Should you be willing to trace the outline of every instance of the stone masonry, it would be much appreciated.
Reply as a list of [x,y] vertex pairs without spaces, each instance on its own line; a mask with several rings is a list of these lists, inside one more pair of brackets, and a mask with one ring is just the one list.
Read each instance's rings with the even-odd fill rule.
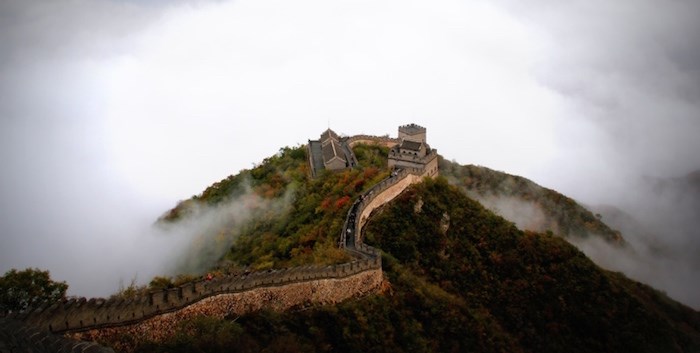
[[[374,269],[339,279],[325,279],[295,283],[283,286],[258,288],[238,293],[222,294],[204,299],[175,312],[159,315],[131,325],[125,326],[91,330],[70,334],[72,338],[87,341],[97,340],[111,342],[115,342],[114,347],[118,352],[130,352],[135,348],[132,342],[155,341],[161,341],[170,337],[176,330],[180,322],[202,316],[222,318],[241,315],[252,312],[258,311],[264,308],[281,311],[314,305],[333,304],[355,297],[363,296],[373,292],[379,288],[382,282],[382,274],[381,269]],[[130,337],[130,340],[123,340],[123,337]]]

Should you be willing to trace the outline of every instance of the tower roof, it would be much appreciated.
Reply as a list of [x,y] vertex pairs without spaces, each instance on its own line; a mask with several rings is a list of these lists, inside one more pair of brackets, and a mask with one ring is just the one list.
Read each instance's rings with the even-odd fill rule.
[[409,140],[403,140],[400,146],[400,149],[402,149],[414,151],[420,151],[421,148],[423,144],[422,142],[418,142]]
[[322,133],[320,139],[321,142],[324,142],[331,138],[337,140],[339,139],[339,135],[329,128],[329,129]]
[[333,159],[337,158],[344,162],[347,162],[342,152],[342,148],[340,144],[335,140],[331,140],[331,142],[322,147],[323,153],[324,162],[327,163]]

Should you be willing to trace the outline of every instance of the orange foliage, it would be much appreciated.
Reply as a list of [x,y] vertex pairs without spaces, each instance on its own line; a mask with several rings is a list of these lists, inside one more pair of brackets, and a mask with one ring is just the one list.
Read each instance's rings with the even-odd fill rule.
[[378,168],[374,167],[369,167],[365,169],[363,175],[364,179],[370,179],[376,176],[379,172]]
[[332,202],[332,201],[331,197],[327,197],[321,202],[320,207],[323,210],[327,210],[330,206]]
[[353,187],[352,185],[354,191],[358,191],[361,190],[365,183],[365,179],[358,179],[353,183]]
[[342,197],[336,201],[335,206],[336,210],[340,209],[346,205],[350,202],[350,197],[346,195]]

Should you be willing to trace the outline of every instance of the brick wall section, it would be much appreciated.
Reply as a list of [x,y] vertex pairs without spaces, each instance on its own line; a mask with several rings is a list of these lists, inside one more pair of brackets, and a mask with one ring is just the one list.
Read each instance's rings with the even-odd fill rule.
[[[365,193],[362,197],[355,209],[356,214],[353,234],[356,247],[364,246],[362,236],[362,228],[366,223],[374,210],[391,201],[402,192],[410,185],[421,181],[425,177],[431,177],[437,175],[437,169],[433,170],[429,168],[424,169],[402,169],[393,175],[379,183]],[[346,219],[346,228],[348,224],[349,219]]]
[[381,269],[377,268],[355,274],[342,278],[312,280],[280,286],[263,287],[236,293],[221,294],[204,299],[175,312],[160,315],[126,326],[90,330],[71,334],[72,338],[82,340],[96,340],[114,342],[114,348],[120,352],[128,352],[133,351],[133,340],[121,340],[120,337],[130,336],[141,342],[148,340],[155,341],[161,341],[171,336],[180,322],[200,316],[223,318],[257,311],[263,308],[282,311],[289,309],[321,304],[332,304],[341,302],[350,298],[366,295],[379,289],[383,280]]
[[177,288],[152,292],[146,295],[129,300],[86,299],[82,298],[54,304],[50,306],[42,306],[20,315],[10,315],[9,318],[23,321],[30,325],[56,333],[75,332],[97,328],[130,325],[163,314],[179,310],[210,297],[228,293],[239,293],[265,287],[279,287],[285,285],[325,279],[341,279],[372,270],[381,270],[381,257],[371,254],[364,254],[349,263],[323,267],[308,266],[258,272],[253,272],[246,275],[228,276],[216,278],[210,281],[199,281],[189,283]]
[[362,228],[367,222],[372,211],[391,201],[409,186],[412,184],[421,180],[421,176],[410,173],[408,170],[403,170],[401,174],[394,177],[385,185],[380,184],[379,190],[374,191],[359,206],[355,235],[356,233],[356,244],[363,242],[360,238],[362,232]]

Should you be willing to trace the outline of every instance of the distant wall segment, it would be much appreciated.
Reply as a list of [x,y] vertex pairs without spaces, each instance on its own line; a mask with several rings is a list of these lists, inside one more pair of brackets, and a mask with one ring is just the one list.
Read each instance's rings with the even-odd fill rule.
[[382,145],[388,147],[392,147],[400,142],[400,140],[396,138],[391,138],[387,136],[358,135],[354,135],[347,139],[347,143],[350,147],[354,147],[358,144],[366,144],[370,145],[373,144],[377,144]]

